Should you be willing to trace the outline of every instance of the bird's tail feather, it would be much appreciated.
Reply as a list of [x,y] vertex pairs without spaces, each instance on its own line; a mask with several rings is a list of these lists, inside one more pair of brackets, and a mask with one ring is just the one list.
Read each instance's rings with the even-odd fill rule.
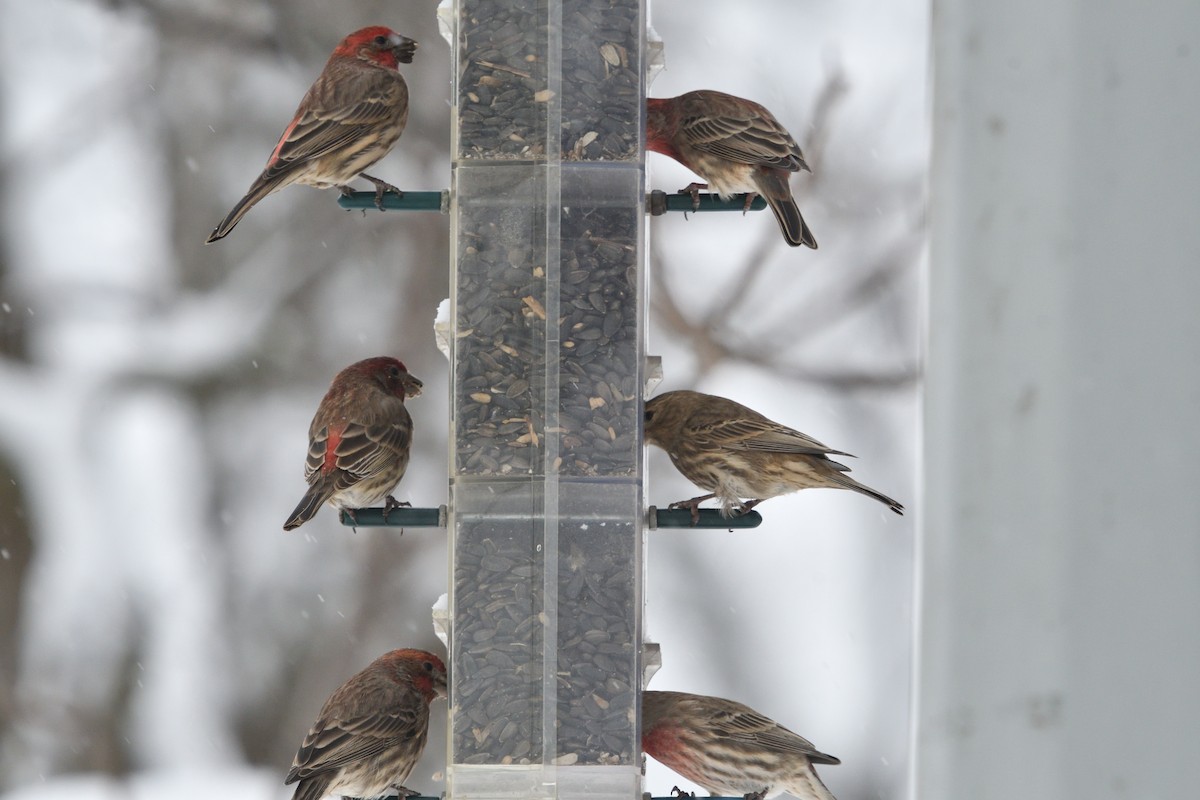
[[311,519],[332,494],[332,488],[327,486],[325,480],[319,480],[311,486],[283,526],[284,530],[290,531],[300,526]]
[[292,800],[319,800],[326,795],[333,776],[333,771],[327,771],[301,780],[297,787]]
[[763,168],[756,172],[753,179],[759,194],[763,196],[771,208],[789,245],[794,246],[803,245],[817,250],[817,242],[801,215],[791,191],[789,183],[790,173],[779,169]]
[[774,198],[767,196],[767,200],[789,245],[794,247],[803,245],[813,249],[817,249],[817,242],[800,213],[797,205],[791,197],[783,198]]
[[252,185],[247,193],[233,208],[212,232],[206,240],[206,244],[215,242],[227,236],[252,207],[281,186],[281,180],[264,180],[261,176]]
[[856,491],[872,498],[886,505],[896,514],[903,515],[905,507],[897,501],[841,473],[834,473],[828,477],[844,487]]

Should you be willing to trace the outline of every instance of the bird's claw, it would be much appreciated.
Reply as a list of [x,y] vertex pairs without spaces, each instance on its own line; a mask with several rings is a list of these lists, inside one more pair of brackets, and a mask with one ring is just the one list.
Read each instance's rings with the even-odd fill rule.
[[692,207],[693,211],[698,211],[700,206],[700,189],[708,189],[708,184],[694,182],[680,190],[680,193],[685,193],[690,194],[692,201]]
[[690,798],[695,798],[695,792],[688,792],[681,789],[677,786],[673,786],[671,790],[671,797],[681,798],[685,797]]
[[757,792],[748,792],[743,796],[743,800],[765,800],[769,787],[765,787]]
[[684,501],[677,501],[672,503],[667,507],[671,510],[682,509],[689,509],[691,513],[691,523],[692,527],[697,527],[699,520],[699,506],[702,501],[711,497],[711,495]]
[[411,503],[406,501],[398,501],[391,495],[387,495],[384,502],[383,515],[384,522],[388,524],[390,513],[397,508],[412,508]]
[[762,502],[762,498],[743,502],[738,509],[736,513],[737,516],[742,516],[750,512],[757,505]]
[[754,201],[759,195],[755,192],[750,192],[745,194],[745,199],[743,207],[743,217],[750,210]]
[[406,798],[420,796],[420,792],[408,788],[400,784],[394,784],[390,787],[396,789],[400,798]]
[[375,206],[381,211],[385,210],[383,204],[383,197],[386,192],[392,192],[402,199],[404,192],[397,187],[387,182],[362,173],[360,177],[374,184],[376,188],[374,199]]

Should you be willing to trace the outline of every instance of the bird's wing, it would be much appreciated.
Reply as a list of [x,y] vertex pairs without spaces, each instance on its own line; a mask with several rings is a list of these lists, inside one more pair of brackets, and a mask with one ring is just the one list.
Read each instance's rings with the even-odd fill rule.
[[807,168],[797,144],[791,136],[768,112],[766,118],[760,113],[739,113],[734,108],[722,108],[719,114],[689,114],[681,120],[680,131],[694,149],[739,163],[773,167],[793,171]]
[[305,463],[305,480],[311,484],[322,470],[326,459],[326,453],[329,447],[329,426],[323,426],[310,431],[309,446]]
[[397,421],[367,425],[356,423],[347,424],[333,450],[336,467],[359,480],[377,474],[387,466],[407,457],[411,443],[411,423]]
[[421,717],[427,713],[423,699],[418,693],[394,691],[375,708],[365,707],[347,713],[330,715],[324,712],[306,736],[296,755],[285,782],[290,783],[376,755],[393,744],[396,739],[416,735],[428,723]]
[[405,410],[399,419],[373,424],[350,422],[340,429],[323,426],[310,431],[310,445],[306,456],[305,477],[310,484],[315,480],[317,473],[339,471],[345,475],[344,487],[376,473],[386,465],[404,457],[411,445],[411,422]]
[[755,750],[764,748],[777,753],[802,755],[816,763],[839,764],[840,760],[818,750],[807,740],[757,712],[746,709],[715,712],[712,718],[712,730],[718,736],[755,745]]
[[269,160],[263,177],[268,180],[294,166],[323,156],[359,139],[396,114],[398,105],[407,103],[407,87],[397,75],[384,70],[360,69],[339,71],[336,92],[329,86],[335,82],[321,79],[313,86],[292,123],[284,132]]
[[838,455],[849,456],[850,454],[835,450],[804,434],[764,418],[739,416],[705,423],[692,427],[689,433],[694,443],[708,449],[722,449],[803,455],[819,457]]

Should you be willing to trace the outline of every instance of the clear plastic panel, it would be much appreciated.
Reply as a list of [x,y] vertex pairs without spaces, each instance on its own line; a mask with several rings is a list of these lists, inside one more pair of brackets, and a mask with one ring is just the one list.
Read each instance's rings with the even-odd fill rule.
[[642,303],[639,266],[643,225],[640,171],[609,165],[574,165],[561,168],[561,208],[560,225],[561,281],[559,287],[559,425],[561,429],[558,470],[563,475],[596,476],[635,476],[642,449],[639,436],[642,345],[639,336]]
[[[456,170],[457,205],[456,236],[454,406],[456,443],[454,469],[460,475],[527,475],[549,471],[578,476],[633,476],[641,453],[638,435],[642,350],[639,331],[643,304],[640,269],[642,218],[640,170],[614,165],[545,167],[515,164],[504,167],[461,167]],[[556,219],[548,220],[548,190],[560,186]],[[549,412],[555,424],[547,425],[547,398],[554,391],[560,400]],[[547,436],[555,439],[556,455],[546,463]],[[554,365],[547,371],[547,352],[555,354]]]
[[[455,481],[453,501],[452,681],[451,738],[455,765],[634,765],[638,756],[635,716],[640,681],[642,544],[641,495],[636,482],[566,480],[557,484],[557,517],[540,480],[462,480]],[[556,732],[548,748],[545,741],[546,730]]]
[[461,475],[526,475],[543,472],[547,381],[546,368],[547,339],[552,332],[547,311],[547,169],[515,163],[504,167],[461,167],[455,170],[457,264],[454,279],[453,429],[455,434],[454,473]]
[[456,482],[452,499],[453,583],[451,594],[451,720],[452,760],[455,765],[529,765],[542,763],[546,757],[543,741],[544,715],[543,693],[547,675],[553,675],[554,663],[546,663],[546,595],[543,577],[546,569],[545,504],[541,483],[515,480],[507,482]]
[[641,162],[644,2],[581,0],[560,3],[459,0],[455,7],[457,78],[452,232],[456,243],[453,294],[453,438],[450,521],[452,551],[450,760],[447,787],[454,798],[515,797],[635,798],[640,795],[640,751],[636,729],[641,658],[643,515],[639,393],[644,370],[643,284],[644,179]]
[[556,47],[549,25],[552,4],[544,0],[456,0],[457,41],[456,54],[458,86],[455,139],[457,159],[540,159],[546,156],[547,120],[556,91],[550,82],[557,84],[558,75],[552,69],[550,50]]
[[640,752],[636,726],[637,694],[640,687],[642,546],[641,493],[637,483],[565,480],[559,484],[558,546],[555,620],[556,626],[557,765],[635,765]]
[[456,24],[458,93],[455,150],[460,160],[620,160],[639,164],[642,103],[642,45],[645,23],[643,1],[573,0],[557,3],[540,0],[457,0]]

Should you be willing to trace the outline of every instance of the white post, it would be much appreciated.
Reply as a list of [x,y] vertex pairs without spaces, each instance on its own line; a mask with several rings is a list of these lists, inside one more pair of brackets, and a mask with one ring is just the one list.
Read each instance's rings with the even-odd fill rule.
[[928,372],[916,798],[943,798],[1177,798],[1197,795],[1192,750],[1200,735],[1200,218],[1200,4],[1189,0],[1147,3],[935,2],[935,118]]

